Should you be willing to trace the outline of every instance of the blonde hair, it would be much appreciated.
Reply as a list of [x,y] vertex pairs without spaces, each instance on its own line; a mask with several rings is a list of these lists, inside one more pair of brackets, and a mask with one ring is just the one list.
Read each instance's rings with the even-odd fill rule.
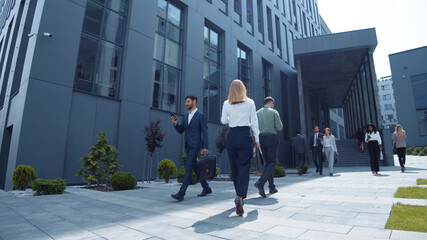
[[325,128],[325,134],[326,136],[326,131],[330,132],[329,133],[329,136],[332,136],[332,132],[331,132],[330,128]]
[[404,131],[402,126],[399,124],[397,124],[395,128],[395,133],[400,136],[406,136],[406,132]]
[[233,80],[230,86],[229,91],[228,100],[230,104],[234,104],[243,102],[247,100],[247,91],[245,86],[241,80],[235,79],[237,80]]

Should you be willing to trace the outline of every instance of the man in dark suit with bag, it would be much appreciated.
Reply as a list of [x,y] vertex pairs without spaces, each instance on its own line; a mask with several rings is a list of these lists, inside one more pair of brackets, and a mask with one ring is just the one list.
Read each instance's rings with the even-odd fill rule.
[[301,134],[301,130],[298,129],[296,132],[298,134],[292,138],[292,147],[294,152],[295,160],[296,158],[296,163],[299,174],[299,175],[303,175],[302,168],[305,161],[306,147],[305,137],[302,135]]
[[[185,131],[185,147],[187,155],[184,180],[178,193],[176,194],[172,194],[171,197],[179,201],[183,201],[188,185],[190,184],[192,175],[192,170],[196,171],[196,163],[198,155],[201,149],[203,154],[208,154],[208,136],[207,119],[205,114],[197,109],[196,105],[197,103],[197,96],[188,96],[185,98],[188,111],[184,116],[181,124],[179,124],[177,119],[173,114],[171,117],[172,122],[174,125],[177,132],[181,134]],[[199,196],[205,196],[213,192],[206,180],[200,180],[203,190]]]

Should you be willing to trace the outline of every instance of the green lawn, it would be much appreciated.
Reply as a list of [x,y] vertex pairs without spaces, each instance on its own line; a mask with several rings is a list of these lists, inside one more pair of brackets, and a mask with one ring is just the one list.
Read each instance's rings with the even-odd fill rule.
[[385,228],[387,229],[402,230],[408,231],[427,232],[427,206],[420,206],[404,205],[399,203],[393,205],[390,215]]
[[423,179],[419,178],[418,180],[417,178],[417,185],[427,185],[427,179]]
[[423,199],[427,199],[427,188],[419,187],[399,187],[394,196],[396,198],[408,198]]

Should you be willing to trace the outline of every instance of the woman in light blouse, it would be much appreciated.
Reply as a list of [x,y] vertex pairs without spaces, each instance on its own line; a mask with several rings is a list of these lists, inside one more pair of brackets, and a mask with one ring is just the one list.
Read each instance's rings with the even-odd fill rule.
[[367,130],[365,136],[365,141],[367,144],[370,157],[371,166],[371,170],[373,175],[377,175],[379,170],[379,159],[380,151],[382,151],[382,143],[380,134],[377,130],[375,125],[371,123],[369,123],[367,127]]
[[250,129],[252,129],[254,140],[255,138],[255,146],[259,148],[259,132],[255,104],[253,100],[247,97],[246,93],[246,89],[241,80],[234,80],[230,86],[228,99],[224,102],[222,111],[221,122],[229,125],[230,129],[227,135],[227,148],[232,174],[233,181],[236,193],[235,203],[237,215],[242,216],[244,212],[243,207],[244,203],[242,199],[246,198],[249,184],[249,173],[252,156],[253,144]]
[[332,134],[329,128],[325,128],[325,133],[323,137],[323,143],[322,141],[323,146],[323,150],[322,150],[325,154],[326,158],[328,162],[329,172],[330,170],[330,176],[333,176],[333,166],[335,158],[335,152],[338,156],[339,154],[337,150],[335,138]]
[[395,129],[395,131],[393,134],[393,146],[396,150],[399,160],[399,162],[401,167],[401,171],[404,172],[405,171],[406,153],[406,140],[405,142],[406,136],[406,132],[405,132],[400,124],[398,124]]

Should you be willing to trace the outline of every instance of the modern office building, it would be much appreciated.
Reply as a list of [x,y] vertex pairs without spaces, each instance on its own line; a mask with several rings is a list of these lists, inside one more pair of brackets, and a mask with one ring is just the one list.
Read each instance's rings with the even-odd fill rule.
[[407,134],[407,139],[406,141],[408,146],[427,146],[427,59],[427,46],[388,55],[389,59],[393,78],[393,87],[395,95],[396,104],[396,108],[398,116],[398,123],[402,125]]
[[[215,140],[223,126],[219,122],[222,103],[227,97],[229,85],[233,79],[241,79],[246,85],[250,96],[260,109],[265,96],[273,96],[285,127],[279,134],[279,161],[285,167],[293,167],[290,139],[300,127],[305,134],[315,125],[327,126],[330,108],[344,108],[346,132],[362,124],[355,117],[356,111],[363,112],[362,118],[377,120],[375,92],[372,84],[375,74],[372,54],[377,43],[374,28],[345,33],[321,36],[322,26],[316,0],[196,0],[152,0],[148,1],[126,0],[6,0],[2,0],[0,46],[1,93],[0,98],[0,188],[10,189],[12,172],[19,163],[34,166],[40,178],[65,178],[68,183],[81,183],[80,178],[73,176],[81,166],[80,156],[88,154],[90,146],[96,142],[99,130],[105,132],[109,143],[117,147],[119,163],[123,165],[122,170],[131,172],[139,179],[147,178],[146,172],[148,161],[143,132],[144,126],[152,120],[160,119],[162,128],[166,133],[163,147],[154,154],[151,172],[155,175],[156,162],[164,158],[170,158],[178,165],[182,156],[183,136],[177,133],[170,122],[169,112],[176,113],[179,119],[186,111],[184,102],[187,95],[197,95],[198,108],[207,114],[211,154],[216,153]],[[224,173],[230,172],[225,153],[218,161]],[[360,106],[355,101],[359,94],[369,95]],[[340,93],[331,97],[329,90]],[[317,78],[312,74],[317,69]]]
[[377,82],[380,100],[380,106],[382,118],[384,129],[391,129],[393,132],[398,121],[397,118],[397,113],[395,105],[396,105],[395,100],[393,86],[393,81],[391,76],[387,76],[378,79]]

